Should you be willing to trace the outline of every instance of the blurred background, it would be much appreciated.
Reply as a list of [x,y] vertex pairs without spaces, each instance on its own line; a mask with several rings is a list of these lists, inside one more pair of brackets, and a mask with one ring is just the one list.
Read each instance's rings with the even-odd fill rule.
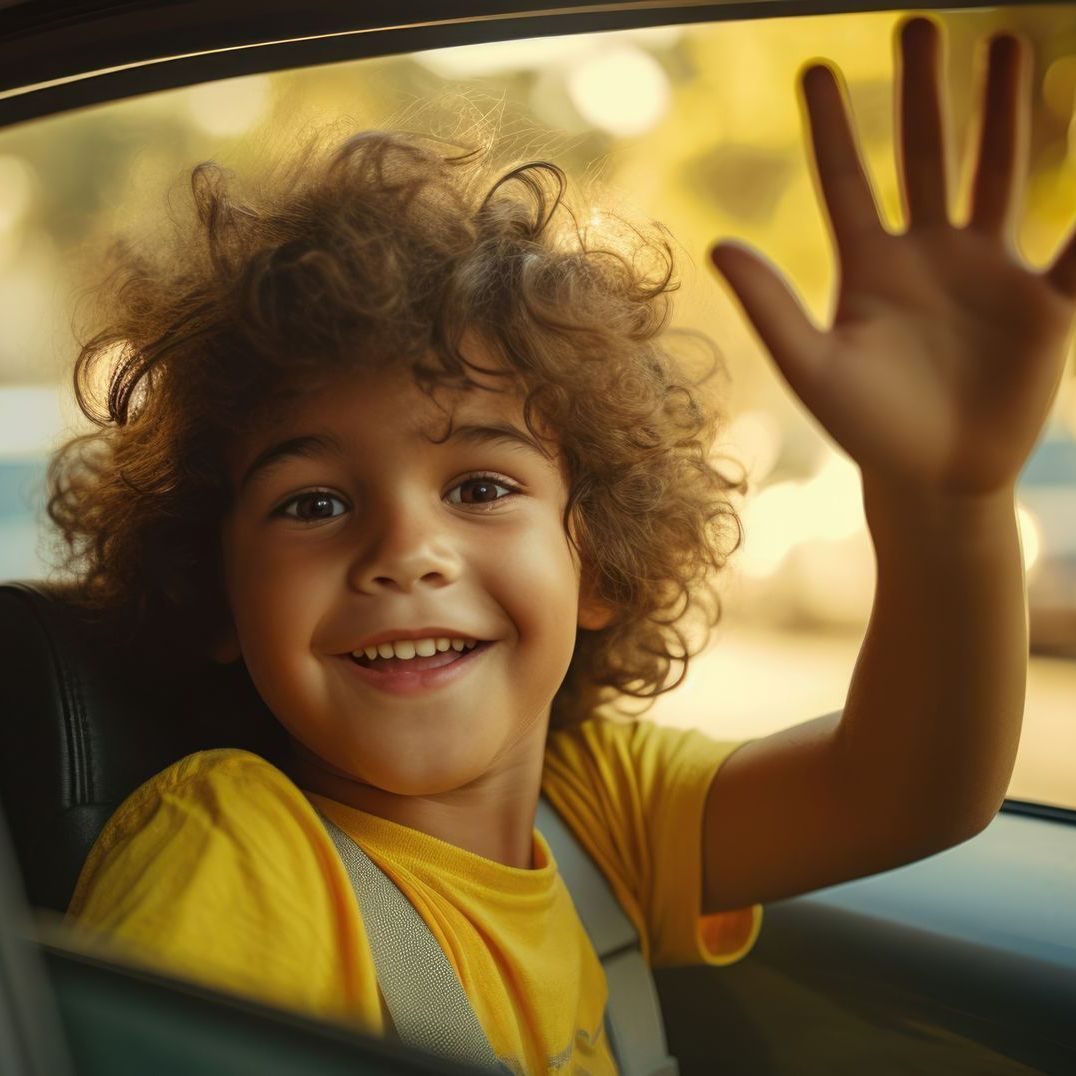
[[[716,238],[735,237],[760,247],[788,274],[818,319],[827,319],[834,274],[832,251],[810,175],[796,89],[797,71],[811,57],[828,56],[843,70],[878,199],[890,227],[902,226],[893,153],[893,29],[902,16],[888,12],[737,22],[480,45],[235,79],[136,98],[0,130],[0,579],[41,579],[49,575],[51,532],[44,511],[44,470],[52,447],[87,426],[75,409],[69,374],[78,349],[75,325],[90,306],[101,249],[117,233],[148,235],[165,226],[168,202],[183,195],[191,166],[209,157],[241,173],[307,127],[329,121],[362,127],[412,127],[461,136],[473,119],[494,119],[512,156],[553,158],[574,178],[577,199],[666,224],[677,242],[682,281],[675,323],[707,332],[718,340],[727,369],[714,385],[729,421],[714,452],[745,464],[751,489],[740,507],[746,538],[723,577],[725,618],[681,686],[661,698],[648,716],[665,723],[696,726],[719,739],[753,738],[842,707],[870,610],[875,571],[855,466],[827,438],[782,382],[708,265],[705,251]],[[1018,498],[1029,590],[1032,652],[1024,733],[1009,796],[1076,808],[1076,397],[1071,354],[1054,413],[1020,480]],[[1002,28],[1020,31],[1034,46],[1032,164],[1019,243],[1031,264],[1047,263],[1076,214],[1076,4],[938,13],[947,30],[947,73],[954,158],[963,157],[980,83],[983,36]],[[965,204],[966,161],[962,161],[958,217]]]

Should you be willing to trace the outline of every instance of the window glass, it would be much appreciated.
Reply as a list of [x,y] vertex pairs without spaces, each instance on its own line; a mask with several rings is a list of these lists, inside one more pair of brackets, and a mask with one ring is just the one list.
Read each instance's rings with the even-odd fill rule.
[[[870,611],[874,571],[855,467],[831,445],[776,374],[705,262],[705,250],[716,237],[736,236],[761,248],[788,273],[816,315],[824,319],[835,270],[830,245],[812,185],[794,87],[798,68],[811,56],[829,56],[843,69],[880,204],[891,226],[901,223],[893,151],[893,28],[901,15],[886,12],[734,22],[482,45],[235,79],[130,99],[0,131],[0,535],[0,578],[40,578],[47,572],[49,538],[44,518],[43,471],[49,447],[78,426],[66,373],[76,351],[71,318],[86,310],[101,242],[118,231],[165,227],[166,193],[180,191],[193,163],[211,157],[240,172],[311,124],[333,119],[360,127],[406,126],[466,137],[469,120],[494,116],[509,154],[552,157],[572,175],[579,192],[667,224],[677,241],[684,285],[678,297],[677,323],[704,329],[718,340],[730,375],[719,386],[730,422],[717,451],[746,463],[752,488],[741,508],[747,537],[725,576],[725,616],[707,651],[693,662],[687,679],[650,711],[657,721],[695,725],[720,738],[759,736],[842,706]],[[1076,396],[1070,360],[1054,414],[1019,483],[1020,518],[1028,573],[1032,649],[1025,726],[1010,796],[1076,808],[1076,662]],[[1021,31],[1034,45],[1032,164],[1019,242],[1033,264],[1047,260],[1071,219],[1076,173],[1076,6],[1057,5],[945,13],[951,129],[963,131],[977,97],[981,38],[1002,27]]]

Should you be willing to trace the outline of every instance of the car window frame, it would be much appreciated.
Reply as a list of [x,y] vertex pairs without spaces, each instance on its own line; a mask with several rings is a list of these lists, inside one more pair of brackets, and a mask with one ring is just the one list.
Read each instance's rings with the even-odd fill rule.
[[[363,12],[345,0],[325,0],[313,11],[299,0],[236,0],[228,5],[228,20],[220,22],[220,4],[205,0],[182,3],[93,4],[85,0],[62,0],[52,3],[22,1],[0,8],[0,128],[123,98],[228,78],[440,48],[527,38],[722,21],[879,11],[948,10],[982,7],[976,0],[955,0],[943,6],[848,0],[629,0],[600,4],[583,0],[536,0],[522,7],[514,0],[469,0],[462,14],[449,16],[439,0],[397,0],[389,22],[378,8]],[[1046,0],[1046,5],[1014,0],[1009,6],[1064,6],[1065,0]]]

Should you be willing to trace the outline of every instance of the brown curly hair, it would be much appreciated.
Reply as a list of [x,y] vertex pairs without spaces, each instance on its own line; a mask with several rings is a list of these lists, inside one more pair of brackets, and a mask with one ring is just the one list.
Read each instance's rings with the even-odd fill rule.
[[[742,539],[739,519],[727,494],[746,491],[746,477],[727,478],[709,460],[721,416],[699,387],[720,363],[716,346],[702,335],[666,327],[675,272],[671,247],[662,226],[637,227],[606,213],[599,236],[568,208],[564,172],[544,160],[493,171],[488,150],[466,150],[430,136],[366,131],[330,145],[321,134],[290,158],[275,162],[240,196],[234,178],[210,161],[195,167],[190,178],[195,213],[152,253],[120,241],[110,250],[113,268],[98,289],[97,331],[82,348],[74,368],[75,398],[98,429],[62,444],[50,461],[48,513],[62,536],[59,568],[76,580],[75,598],[89,610],[122,610],[133,641],[151,636],[172,662],[208,660],[192,643],[227,621],[219,555],[219,527],[232,498],[223,460],[235,435],[266,425],[290,402],[340,373],[404,363],[427,394],[443,383],[476,387],[466,370],[481,370],[459,351],[464,333],[477,333],[522,393],[526,425],[555,433],[570,491],[563,520],[593,595],[616,609],[612,623],[599,631],[580,630],[569,671],[553,702],[552,725],[582,720],[596,702],[626,695],[648,701],[681,682],[691,655],[686,624],[695,615],[708,633],[721,616],[715,576]],[[710,370],[696,379],[673,346],[701,343]],[[95,385],[108,385],[103,407],[94,406]],[[674,684],[665,684],[674,661],[684,666]]]

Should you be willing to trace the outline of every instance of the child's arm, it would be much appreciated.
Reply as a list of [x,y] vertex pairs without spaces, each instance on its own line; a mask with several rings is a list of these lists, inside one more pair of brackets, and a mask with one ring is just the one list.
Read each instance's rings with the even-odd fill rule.
[[861,468],[866,515],[877,558],[876,600],[841,719],[821,718],[747,744],[731,756],[710,787],[703,828],[703,909],[708,912],[769,901],[894,867],[948,848],[984,829],[1001,805],[1014,764],[1024,703],[1027,661],[1026,597],[1014,505],[1016,478],[1040,431],[1058,386],[1076,301],[1076,237],[1070,237],[1051,268],[1039,274],[1021,263],[1012,238],[1026,145],[1028,56],[1018,40],[1005,36],[992,42],[970,221],[958,229],[948,219],[938,68],[939,34],[933,23],[918,17],[902,27],[901,179],[909,225],[906,235],[889,235],[880,223],[837,83],[827,68],[812,67],[804,79],[818,174],[840,259],[840,291],[831,331],[818,331],[773,268],[740,246],[718,245],[712,255],[791,388]]

